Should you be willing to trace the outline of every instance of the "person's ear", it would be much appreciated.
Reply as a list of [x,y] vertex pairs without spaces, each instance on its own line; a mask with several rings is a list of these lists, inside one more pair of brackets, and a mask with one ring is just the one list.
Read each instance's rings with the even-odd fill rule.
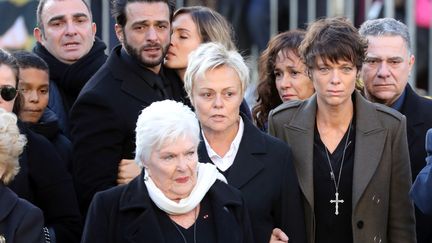
[[115,32],[117,37],[119,41],[119,42],[123,44],[124,38],[124,32],[123,27],[118,24],[115,24]]
[[38,27],[35,27],[33,31],[33,35],[36,40],[40,43],[42,44],[43,32],[43,30]]

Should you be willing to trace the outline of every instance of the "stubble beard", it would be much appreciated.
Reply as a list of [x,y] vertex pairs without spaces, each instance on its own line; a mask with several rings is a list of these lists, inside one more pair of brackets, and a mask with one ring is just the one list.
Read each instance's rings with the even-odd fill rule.
[[[169,43],[165,46],[159,45],[161,44],[156,44],[143,46],[138,49],[130,45],[129,44],[126,38],[126,36],[124,36],[124,42],[123,44],[128,54],[138,61],[142,66],[152,68],[162,64],[163,61],[168,49]],[[155,47],[159,47],[162,51],[162,53],[158,60],[150,60],[142,56],[141,54],[144,50],[144,48],[150,47],[148,46]]]

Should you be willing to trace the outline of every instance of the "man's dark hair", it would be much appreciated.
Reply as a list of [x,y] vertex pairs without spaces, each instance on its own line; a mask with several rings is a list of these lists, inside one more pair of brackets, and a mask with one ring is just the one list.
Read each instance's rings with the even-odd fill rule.
[[299,49],[301,56],[309,70],[316,67],[316,58],[319,57],[323,59],[323,61],[327,60],[336,64],[340,60],[350,61],[357,69],[357,71],[361,70],[363,62],[365,58],[367,49],[367,40],[359,34],[357,30],[348,19],[341,17],[336,17],[332,18],[327,18],[318,20],[309,25],[305,37],[300,46]]
[[19,68],[23,69],[32,68],[33,68],[44,71],[48,73],[49,73],[49,68],[47,63],[41,58],[35,54],[31,52],[25,51],[17,51],[12,53],[12,55],[16,58]]
[[126,26],[127,19],[125,9],[127,4],[130,3],[138,2],[151,3],[162,2],[167,4],[169,8],[169,15],[170,23],[172,20],[173,13],[175,9],[175,1],[171,0],[112,0],[112,16],[116,21],[116,23],[122,27]]

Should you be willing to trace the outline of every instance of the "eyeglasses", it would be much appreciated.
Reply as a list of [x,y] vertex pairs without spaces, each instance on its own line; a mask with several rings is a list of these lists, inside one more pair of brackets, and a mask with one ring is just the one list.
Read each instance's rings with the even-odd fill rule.
[[16,97],[17,93],[17,89],[15,87],[7,85],[3,86],[0,86],[0,92],[2,99],[6,101],[10,101],[14,99]]

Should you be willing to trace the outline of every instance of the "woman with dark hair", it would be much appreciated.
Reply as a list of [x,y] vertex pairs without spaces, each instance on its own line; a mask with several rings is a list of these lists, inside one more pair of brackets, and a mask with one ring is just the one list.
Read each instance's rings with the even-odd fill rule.
[[302,192],[308,242],[322,243],[327,242],[339,243],[346,242],[362,243],[367,242],[416,242],[415,229],[414,208],[408,194],[411,184],[410,162],[406,134],[406,118],[398,112],[385,106],[367,101],[356,89],[356,83],[366,55],[367,41],[360,36],[356,28],[346,18],[328,18],[318,20],[310,25],[299,49],[315,88],[315,94],[308,99],[301,101],[286,102],[270,112],[269,119],[269,133],[287,142],[293,150],[293,159]]
[[314,92],[313,85],[306,72],[306,67],[299,56],[298,48],[306,33],[301,30],[293,30],[278,34],[270,40],[267,47],[263,52],[259,60],[259,77],[260,81],[257,87],[257,104],[251,112],[257,126],[263,131],[267,131],[267,118],[270,111],[284,102],[292,100],[302,100],[310,97]]

